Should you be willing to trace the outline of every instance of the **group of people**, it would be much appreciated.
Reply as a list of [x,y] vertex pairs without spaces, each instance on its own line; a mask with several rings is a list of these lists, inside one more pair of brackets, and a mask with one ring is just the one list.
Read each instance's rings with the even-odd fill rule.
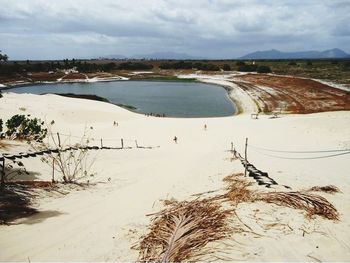
[[166,117],[166,116],[163,112],[163,114],[147,113],[144,115],[148,117],[150,116],[159,117]]

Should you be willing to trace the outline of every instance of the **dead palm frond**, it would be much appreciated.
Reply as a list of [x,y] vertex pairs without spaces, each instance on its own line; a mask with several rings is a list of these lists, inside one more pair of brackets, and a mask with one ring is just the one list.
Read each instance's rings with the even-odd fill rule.
[[222,209],[220,204],[212,201],[204,199],[186,202],[170,202],[169,207],[160,213],[156,214],[148,234],[141,240],[139,260],[144,261],[178,262],[187,260],[201,252],[201,248],[204,248],[208,242],[219,240],[229,236],[231,232],[228,223],[231,212],[227,210]]
[[326,199],[318,195],[312,194],[305,192],[271,192],[267,193],[262,193],[258,195],[258,200],[270,203],[276,204],[276,205],[289,207],[306,211],[307,215],[311,217],[315,215],[318,215],[331,220],[338,220],[339,216],[337,211],[335,207]]
[[339,188],[333,185],[330,185],[326,186],[315,186],[307,190],[307,191],[316,192],[323,192],[327,193],[332,194],[336,193],[341,192]]
[[243,176],[243,174],[235,174],[227,176],[222,180],[226,183],[226,188],[225,188],[227,192],[223,195],[223,197],[228,199],[232,204],[236,205],[243,202],[249,202],[253,200],[253,192],[249,188],[252,184],[252,183],[246,180]]

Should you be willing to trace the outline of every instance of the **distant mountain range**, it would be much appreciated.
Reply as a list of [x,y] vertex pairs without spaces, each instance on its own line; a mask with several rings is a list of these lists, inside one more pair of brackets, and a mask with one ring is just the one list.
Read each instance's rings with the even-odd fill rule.
[[338,58],[350,58],[350,54],[348,54],[342,50],[337,48],[332,49],[323,51],[313,51],[291,52],[282,52],[278,50],[274,49],[263,51],[258,51],[251,53],[248,54],[239,58],[240,59],[315,59]]
[[100,59],[148,59],[146,60],[154,59],[163,60],[167,59],[178,60],[188,60],[201,59],[198,57],[191,56],[185,53],[167,52],[153,52],[155,53],[145,54],[139,54],[128,57],[123,55],[111,55],[100,57]]
[[[258,51],[242,56],[237,59],[317,59],[340,58],[350,58],[350,54],[348,54],[342,50],[337,48],[321,51],[312,51],[290,52],[284,52],[274,49],[263,51]],[[192,60],[207,59],[204,57],[198,57],[189,55],[185,53],[167,52],[156,52],[148,54],[139,54],[130,56],[118,55],[120,54],[113,55],[109,55],[98,58],[101,59],[128,59],[165,60],[167,59],[172,60]]]

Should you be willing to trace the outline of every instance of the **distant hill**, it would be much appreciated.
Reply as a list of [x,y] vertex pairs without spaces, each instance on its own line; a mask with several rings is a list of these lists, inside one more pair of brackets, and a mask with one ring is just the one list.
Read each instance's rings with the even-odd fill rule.
[[350,58],[350,54],[348,54],[342,50],[337,48],[332,49],[323,51],[314,51],[292,52],[282,52],[278,50],[274,49],[263,51],[259,51],[248,54],[239,58],[240,59],[313,59],[336,58]]
[[167,52],[153,52],[155,53],[147,54],[140,54],[132,56],[132,58],[139,59],[170,59],[177,60],[196,59],[200,59],[197,57],[191,56],[185,53]]
[[97,59],[126,59],[127,57],[123,55],[119,55],[118,54],[114,55],[109,55],[100,57]]

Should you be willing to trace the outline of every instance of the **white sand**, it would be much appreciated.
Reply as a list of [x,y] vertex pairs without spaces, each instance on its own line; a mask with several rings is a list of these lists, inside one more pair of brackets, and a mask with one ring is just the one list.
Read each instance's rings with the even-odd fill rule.
[[[190,198],[192,194],[221,188],[223,178],[229,174],[244,171],[239,161],[230,162],[228,150],[232,141],[239,152],[243,153],[245,137],[249,137],[249,144],[273,149],[292,150],[310,150],[350,148],[350,112],[337,112],[302,115],[291,115],[272,120],[263,115],[259,120],[253,120],[246,114],[231,117],[200,119],[156,118],[135,114],[110,104],[93,101],[73,99],[52,95],[43,96],[7,93],[0,101],[0,116],[4,119],[21,112],[19,108],[26,108],[25,113],[50,121],[55,120],[55,130],[64,134],[81,135],[86,127],[94,126],[90,136],[117,140],[104,141],[106,146],[120,146],[119,139],[124,137],[127,145],[134,146],[134,138],[143,146],[160,145],[158,149],[148,150],[138,149],[119,151],[101,150],[98,154],[94,169],[99,174],[92,180],[106,182],[86,190],[74,191],[65,196],[54,196],[37,199],[36,207],[42,212],[32,217],[20,220],[21,224],[0,227],[0,261],[96,261],[135,261],[139,253],[131,248],[147,230],[150,219],[144,215],[161,210],[160,199],[173,198],[184,200]],[[332,222],[318,217],[314,220],[305,219],[301,211],[260,203],[241,204],[237,211],[240,218],[261,236],[245,233],[238,233],[233,236],[231,249],[227,251],[226,257],[237,260],[282,261],[312,261],[316,258],[323,261],[350,261],[350,193],[349,168],[350,154],[333,158],[310,160],[294,160],[278,159],[263,155],[249,148],[248,155],[250,161],[260,169],[266,172],[280,184],[289,186],[296,190],[331,184],[338,186],[343,192],[335,195],[322,194],[333,203],[340,213],[340,222]],[[25,162],[27,170],[40,172],[36,179],[51,179],[50,170],[37,159]],[[246,102],[246,111],[253,110],[253,105]],[[223,85],[232,85],[221,80],[212,80]],[[178,138],[178,145],[171,141],[176,134]],[[113,121],[118,121],[118,127],[113,126]],[[207,132],[203,128],[205,123],[208,127]],[[265,190],[260,185],[255,188]],[[274,221],[281,224],[273,226]]]

